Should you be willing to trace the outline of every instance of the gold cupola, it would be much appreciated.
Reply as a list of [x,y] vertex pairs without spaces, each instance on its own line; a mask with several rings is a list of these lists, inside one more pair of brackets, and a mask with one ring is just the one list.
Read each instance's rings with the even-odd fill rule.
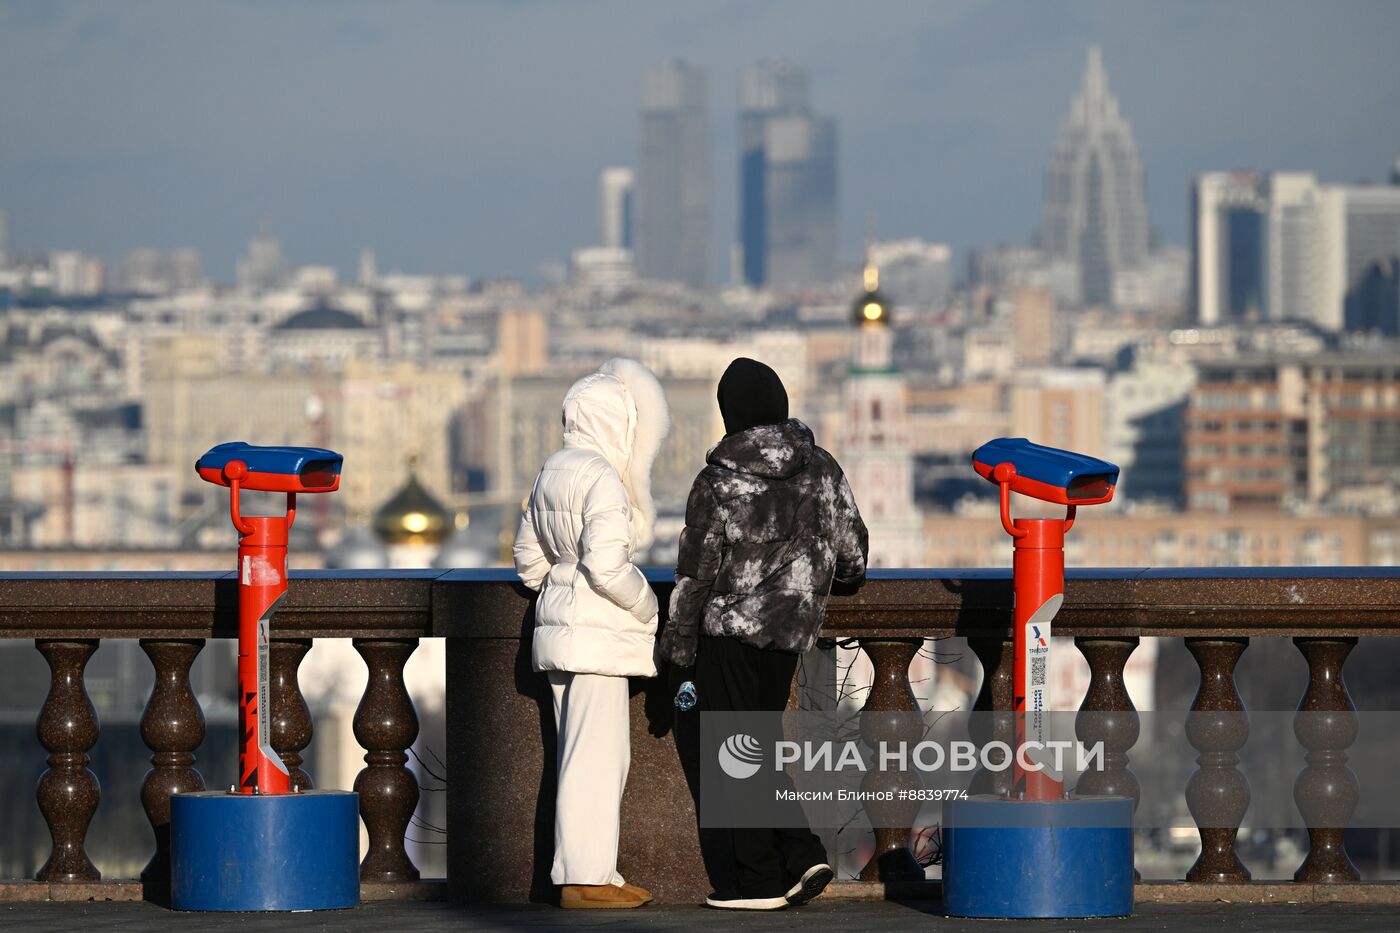
[[868,262],[865,267],[863,277],[864,291],[853,303],[852,312],[853,322],[859,326],[888,326],[891,304],[887,298],[879,292],[879,269],[873,262]]
[[454,516],[419,481],[416,471],[417,457],[409,457],[408,476],[404,485],[376,511],[373,523],[374,531],[385,544],[435,545],[441,543],[454,530]]

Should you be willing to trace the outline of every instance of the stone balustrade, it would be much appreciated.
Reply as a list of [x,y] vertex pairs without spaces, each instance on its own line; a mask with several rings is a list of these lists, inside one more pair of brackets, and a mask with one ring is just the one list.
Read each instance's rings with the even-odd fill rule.
[[[354,783],[370,842],[360,875],[367,885],[406,886],[419,879],[403,841],[420,793],[406,762],[419,725],[402,673],[421,638],[448,638],[448,891],[464,900],[545,900],[552,833],[552,724],[547,691],[528,667],[531,597],[508,570],[294,573],[288,598],[272,620],[272,742],[302,788],[315,779],[301,767],[315,727],[297,682],[297,669],[315,638],[352,638],[369,674],[353,725],[367,764]],[[1250,736],[1233,671],[1254,638],[1291,638],[1308,666],[1295,737],[1308,756],[1295,793],[1310,827],[1309,849],[1294,878],[1300,884],[1331,885],[1358,880],[1342,836],[1359,794],[1344,760],[1358,728],[1341,667],[1360,638],[1400,637],[1400,573],[1392,569],[1070,571],[1055,634],[1072,636],[1091,673],[1077,735],[1106,745],[1106,766],[1080,791],[1140,796],[1130,759],[1140,724],[1122,673],[1141,636],[1182,638],[1201,670],[1186,735],[1199,756],[1185,796],[1200,831],[1203,852],[1185,879],[1203,890],[1250,881],[1234,845],[1250,792],[1237,755]],[[208,639],[236,637],[237,581],[232,573],[96,574],[0,574],[0,637],[31,639],[50,668],[52,685],[36,721],[38,742],[48,757],[36,798],[52,835],[51,854],[34,878],[51,886],[90,884],[102,880],[86,853],[86,835],[102,796],[88,756],[101,739],[100,723],[84,685],[84,668],[102,639],[138,639],[156,674],[140,733],[153,754],[140,796],[153,831],[151,860],[140,877],[150,897],[168,882],[169,795],[206,786],[194,758],[204,737],[204,716],[190,687],[189,671]],[[964,638],[985,672],[973,709],[1006,713],[1011,704],[1011,591],[1006,571],[877,571],[860,594],[831,600],[825,632],[861,647],[875,670],[859,726],[867,738],[898,732],[916,707],[907,671],[924,638]],[[623,863],[664,900],[694,899],[705,894],[688,783],[695,775],[670,738],[669,700],[660,681],[634,683],[633,774],[624,804]],[[910,829],[877,829],[874,854],[859,876],[863,882],[908,882],[923,878],[908,848]],[[978,774],[979,790],[1003,792],[1003,774]],[[664,607],[670,585],[668,571],[650,573]],[[897,807],[885,816],[897,827],[915,816]],[[1010,734],[1010,716],[993,718],[991,729]]]

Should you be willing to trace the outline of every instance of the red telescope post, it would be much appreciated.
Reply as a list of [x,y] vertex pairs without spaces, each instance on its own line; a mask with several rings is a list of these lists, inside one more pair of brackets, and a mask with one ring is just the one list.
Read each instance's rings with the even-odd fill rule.
[[289,532],[295,519],[296,493],[286,493],[286,510],[283,516],[244,517],[241,513],[240,486],[248,471],[245,463],[236,459],[223,468],[230,485],[230,509],[233,525],[240,535],[238,553],[239,605],[238,669],[240,754],[239,763],[239,792],[277,794],[291,792],[289,769],[270,745],[270,618],[287,593],[286,569]]
[[[200,476],[210,482],[229,487],[231,523],[240,535],[237,566],[239,589],[238,667],[240,748],[238,792],[248,794],[284,794],[292,791],[288,768],[270,745],[270,619],[287,594],[287,557],[289,533],[296,516],[296,492],[328,492],[338,489],[341,455],[317,448],[272,448],[236,443],[215,446],[195,464]],[[241,491],[245,489],[286,493],[284,515],[248,516],[242,514]]]
[[[1012,795],[1035,801],[1063,797],[1062,776],[1049,769],[1049,763],[1029,750],[1044,748],[1049,738],[1045,715],[1050,709],[1049,667],[1051,624],[1063,601],[1065,535],[1074,521],[1075,506],[1069,506],[1065,519],[1010,518],[1010,482],[1015,476],[1014,466],[1004,462],[997,467],[1003,527],[1013,539],[1013,638],[1014,648],[1013,706],[1017,755],[1013,772]],[[1021,749],[1026,749],[1024,760],[1040,763],[1038,770],[1025,770]]]
[[[1064,537],[1074,523],[1077,506],[1105,503],[1111,499],[1119,471],[1115,465],[1099,459],[1033,444],[1022,438],[1002,438],[981,446],[973,455],[973,466],[980,475],[999,486],[1001,524],[1013,541],[1013,627],[1014,659],[1013,704],[1015,739],[1012,797],[1036,801],[1059,799],[1064,793],[1062,775],[1054,771],[1047,744],[1050,740],[1047,715],[1051,707],[1049,675],[1051,624],[1064,599]],[[1064,519],[1011,518],[1010,499],[1012,492],[1067,506]]]

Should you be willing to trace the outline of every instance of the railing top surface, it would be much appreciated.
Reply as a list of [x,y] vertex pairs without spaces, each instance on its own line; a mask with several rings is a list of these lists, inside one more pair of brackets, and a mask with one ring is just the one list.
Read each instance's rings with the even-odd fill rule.
[[[1061,635],[1293,636],[1322,634],[1400,636],[1400,568],[1333,567],[1329,568],[1109,568],[1068,570],[1065,605],[1054,624]],[[417,637],[518,638],[530,631],[530,595],[510,569],[376,571],[341,570],[293,572],[288,600],[273,618],[273,631],[285,637]],[[237,579],[235,572],[97,572],[0,572],[0,637],[27,638],[233,637],[236,633]],[[855,595],[834,595],[829,604],[826,631],[836,635],[905,637],[965,635],[996,636],[1009,631],[1011,596],[1009,569],[873,569],[868,584]],[[664,598],[673,583],[669,568],[648,568],[646,575]]]

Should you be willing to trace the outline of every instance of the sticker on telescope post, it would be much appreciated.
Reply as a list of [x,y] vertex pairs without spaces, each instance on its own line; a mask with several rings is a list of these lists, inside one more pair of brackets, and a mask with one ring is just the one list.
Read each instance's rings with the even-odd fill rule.
[[1050,705],[1048,667],[1050,649],[1051,623],[1063,601],[1063,594],[1057,594],[1047,599],[1025,624],[1026,665],[1027,679],[1026,690],[1027,740],[1042,742],[1046,739],[1044,716]]
[[245,586],[277,586],[283,582],[281,574],[276,563],[261,555],[244,555],[242,565],[241,584]]
[[257,625],[257,711],[260,753],[280,772],[289,775],[289,770],[270,743],[271,706],[270,701],[270,617],[286,597],[285,590],[267,608],[259,618]]

